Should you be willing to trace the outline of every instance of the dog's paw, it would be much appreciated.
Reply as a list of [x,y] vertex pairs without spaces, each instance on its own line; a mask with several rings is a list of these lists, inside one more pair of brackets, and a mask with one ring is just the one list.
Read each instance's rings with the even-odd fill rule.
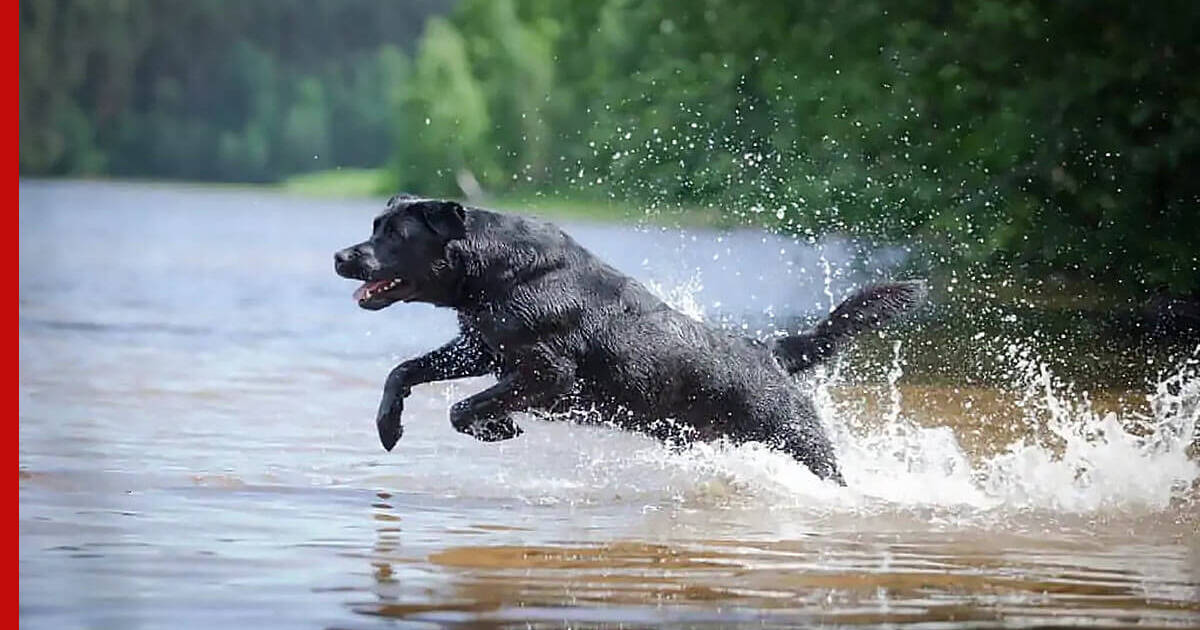
[[493,442],[506,440],[514,438],[522,434],[523,430],[511,420],[505,418],[481,421],[473,425],[471,434],[479,440],[487,442]]
[[385,400],[377,416],[377,429],[381,444],[387,451],[391,451],[404,432],[401,420],[404,405],[402,397],[397,397],[390,401]]
[[397,387],[385,387],[384,395],[377,415],[377,427],[380,440],[385,449],[390,452],[403,434],[401,419],[404,407],[404,401],[411,393],[411,387],[402,385]]
[[382,417],[377,420],[377,427],[380,440],[385,449],[390,452],[403,434],[403,428],[398,414],[394,417]]

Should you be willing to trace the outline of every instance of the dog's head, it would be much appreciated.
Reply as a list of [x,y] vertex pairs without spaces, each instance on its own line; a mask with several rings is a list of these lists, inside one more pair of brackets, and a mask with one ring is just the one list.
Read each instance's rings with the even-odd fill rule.
[[402,193],[389,200],[386,211],[375,218],[370,239],[334,253],[335,271],[342,277],[364,281],[353,295],[361,308],[378,311],[398,301],[417,301],[448,305],[453,298],[456,282],[450,276],[452,271],[446,250],[447,243],[465,237],[466,210],[457,202],[425,199]]

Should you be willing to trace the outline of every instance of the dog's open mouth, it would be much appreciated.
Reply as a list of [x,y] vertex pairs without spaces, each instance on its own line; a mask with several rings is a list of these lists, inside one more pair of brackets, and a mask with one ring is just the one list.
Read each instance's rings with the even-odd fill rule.
[[361,307],[371,309],[381,308],[397,301],[410,297],[414,290],[414,286],[400,278],[389,279],[365,282],[353,292],[353,297]]

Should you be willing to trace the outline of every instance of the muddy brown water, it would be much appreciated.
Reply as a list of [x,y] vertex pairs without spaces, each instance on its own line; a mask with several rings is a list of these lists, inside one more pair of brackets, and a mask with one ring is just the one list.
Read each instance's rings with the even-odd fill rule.
[[[349,299],[353,286],[330,272],[333,249],[363,237],[376,202],[315,202],[267,193],[164,185],[23,181],[20,188],[20,617],[28,628],[337,627],[786,626],[812,625],[949,627],[1047,625],[1185,627],[1200,626],[1200,544],[1195,441],[1200,385],[1185,367],[1142,389],[1086,393],[1056,379],[1035,356],[1014,353],[1009,387],[919,384],[904,373],[904,338],[867,384],[836,363],[809,380],[843,461],[848,489],[822,483],[789,459],[758,448],[711,445],[677,453],[648,439],[607,428],[525,418],[526,435],[510,442],[483,445],[452,431],[445,412],[452,401],[487,384],[486,379],[418,387],[407,405],[405,436],[392,454],[378,447],[372,420],[383,377],[395,362],[450,338],[453,316],[420,305],[363,313]],[[571,225],[581,241],[695,315],[761,318],[805,314],[866,279],[851,272],[851,246],[836,242],[815,246],[749,232],[725,233]]]

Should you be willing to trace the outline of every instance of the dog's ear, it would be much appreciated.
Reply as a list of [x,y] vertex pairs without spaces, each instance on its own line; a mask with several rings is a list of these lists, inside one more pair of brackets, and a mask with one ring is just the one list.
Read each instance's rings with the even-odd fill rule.
[[459,203],[452,201],[429,201],[420,203],[417,210],[425,223],[437,234],[448,239],[458,239],[465,236],[465,210]]

